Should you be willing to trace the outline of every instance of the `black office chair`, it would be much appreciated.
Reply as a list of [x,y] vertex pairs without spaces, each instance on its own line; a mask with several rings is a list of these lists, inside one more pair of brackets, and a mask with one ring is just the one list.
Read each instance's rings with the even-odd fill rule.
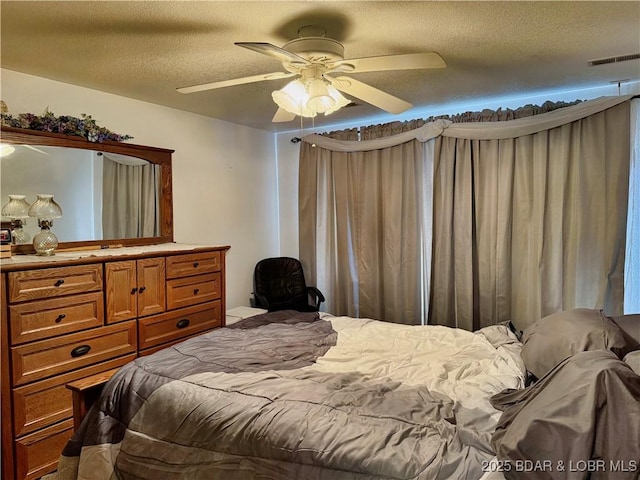
[[321,303],[325,301],[323,294],[315,287],[306,285],[303,269],[299,260],[289,257],[275,257],[261,260],[256,265],[254,271],[254,301],[255,307],[264,308],[269,311],[286,310],[286,309],[310,312],[319,310]]

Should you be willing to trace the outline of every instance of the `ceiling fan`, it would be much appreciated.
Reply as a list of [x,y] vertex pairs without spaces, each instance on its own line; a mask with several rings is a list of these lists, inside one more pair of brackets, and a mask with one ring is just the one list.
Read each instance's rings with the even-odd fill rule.
[[339,92],[345,93],[393,114],[398,114],[412,107],[410,103],[374,87],[345,75],[381,71],[438,68],[446,67],[444,60],[435,52],[392,55],[344,59],[344,46],[336,40],[323,36],[302,36],[286,43],[282,48],[264,42],[234,42],[239,46],[270,56],[280,61],[285,72],[275,72],[179,88],[179,93],[190,93],[236,85],[294,77],[295,79],[283,88],[272,93],[272,97],[279,108],[273,118],[273,122],[284,122],[293,120],[296,115],[314,117],[318,113],[329,114],[350,103]]

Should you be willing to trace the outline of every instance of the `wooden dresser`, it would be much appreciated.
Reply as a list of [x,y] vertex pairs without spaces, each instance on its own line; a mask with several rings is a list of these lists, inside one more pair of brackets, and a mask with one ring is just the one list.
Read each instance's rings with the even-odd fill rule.
[[171,244],[102,250],[58,253],[54,257],[16,256],[2,261],[0,278],[1,312],[2,436],[2,479],[36,479],[55,469],[62,449],[73,433],[72,394],[65,384],[119,367],[141,355],[149,354],[190,337],[224,325],[225,309],[225,254],[229,247],[208,247]]

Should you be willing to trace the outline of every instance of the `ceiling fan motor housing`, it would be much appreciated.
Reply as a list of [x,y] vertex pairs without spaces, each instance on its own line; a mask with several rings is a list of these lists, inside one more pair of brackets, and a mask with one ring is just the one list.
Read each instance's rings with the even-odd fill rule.
[[312,62],[328,62],[342,60],[344,59],[344,48],[341,43],[333,39],[325,37],[301,37],[293,40],[287,43],[282,47],[283,49],[300,56]]

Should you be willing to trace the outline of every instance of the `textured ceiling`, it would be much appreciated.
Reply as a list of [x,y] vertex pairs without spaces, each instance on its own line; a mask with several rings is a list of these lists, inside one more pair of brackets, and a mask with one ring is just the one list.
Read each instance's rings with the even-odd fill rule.
[[[282,70],[278,60],[237,46],[233,42],[267,42],[279,46],[296,37],[299,29],[306,25],[317,25],[345,46],[345,58],[436,51],[448,63],[445,69],[354,74],[359,80],[413,103],[416,109],[456,102],[470,102],[483,97],[604,85],[622,79],[640,80],[640,59],[590,68],[588,60],[640,52],[640,1],[481,2],[285,1],[244,2],[240,1],[96,1],[48,2],[2,0],[0,7],[1,29],[1,67],[268,130],[290,130],[299,125],[299,119],[287,124],[271,124],[276,109],[270,94],[289,80],[254,83],[185,95],[176,92],[175,88]],[[381,111],[355,98],[356,105],[316,119],[315,126],[380,115]]]

